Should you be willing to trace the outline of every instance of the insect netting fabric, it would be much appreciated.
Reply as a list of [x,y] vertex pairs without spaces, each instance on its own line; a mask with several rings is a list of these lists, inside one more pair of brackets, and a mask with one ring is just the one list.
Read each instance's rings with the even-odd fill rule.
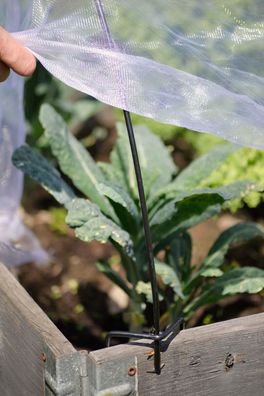
[[[25,127],[23,105],[23,93],[24,83],[23,79],[12,73],[7,82],[0,84],[0,262],[4,263],[11,266],[15,266],[25,262],[34,261],[41,263],[48,261],[48,254],[42,250],[37,240],[32,233],[23,223],[18,212],[23,186],[23,177],[21,172],[17,171],[12,164],[11,158],[14,150],[25,142]],[[21,7],[23,2],[9,0],[6,2],[0,1],[1,8],[0,23],[8,30],[13,31],[25,26],[20,16],[26,17],[26,13],[21,13]]]
[[[211,133],[240,144],[260,148],[264,146],[264,0],[258,0],[131,0],[28,0],[28,9],[32,9],[32,16],[28,30],[16,35],[17,39],[27,46],[50,72],[65,83],[106,103],[168,123],[177,125],[198,131]],[[111,36],[111,40],[101,21],[97,6],[101,1]]]

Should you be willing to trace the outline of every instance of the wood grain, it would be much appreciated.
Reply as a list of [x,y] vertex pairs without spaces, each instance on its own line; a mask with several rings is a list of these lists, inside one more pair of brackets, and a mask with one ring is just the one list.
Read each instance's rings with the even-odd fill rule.
[[127,346],[122,345],[90,353],[89,357],[95,360],[97,365],[101,365],[104,361],[115,360],[117,364],[122,360],[124,356],[137,355],[138,389],[139,395],[166,396],[182,395],[187,396],[216,396],[220,395],[231,396],[262,396],[264,392],[264,314],[259,314],[210,325],[184,330],[173,340],[161,358],[165,365],[160,376],[151,372],[153,368],[153,360],[147,356],[151,346],[149,343],[132,343]]
[[44,395],[44,362],[45,358],[43,354],[47,346],[55,357],[73,354],[75,350],[65,337],[59,331],[56,327],[4,266],[0,263],[0,396],[35,396]]

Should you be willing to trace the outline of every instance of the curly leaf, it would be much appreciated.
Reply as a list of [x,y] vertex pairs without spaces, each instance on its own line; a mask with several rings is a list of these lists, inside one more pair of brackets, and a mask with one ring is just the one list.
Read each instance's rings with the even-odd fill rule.
[[[251,180],[262,185],[263,186],[264,151],[251,149],[244,147],[235,152],[215,171],[208,178],[203,181],[203,186],[211,186],[211,187],[225,184],[229,184],[235,181],[242,180]],[[233,212],[242,207],[244,202],[250,207],[256,207],[262,201],[264,197],[263,193],[256,192],[252,192],[241,200],[238,199],[230,203],[228,206]]]
[[56,200],[60,203],[66,206],[76,196],[72,190],[65,182],[61,177],[59,173],[45,158],[36,151],[25,145],[19,148],[14,152],[12,160],[14,165],[23,172],[42,185],[49,193],[53,195]]
[[96,240],[104,243],[111,239],[123,248],[125,253],[130,257],[134,257],[133,244],[128,233],[122,229],[112,221],[102,214],[98,207],[87,200],[83,199],[74,199],[67,207],[69,212],[66,218],[66,221],[69,226],[75,229],[75,233],[78,238],[86,242]]

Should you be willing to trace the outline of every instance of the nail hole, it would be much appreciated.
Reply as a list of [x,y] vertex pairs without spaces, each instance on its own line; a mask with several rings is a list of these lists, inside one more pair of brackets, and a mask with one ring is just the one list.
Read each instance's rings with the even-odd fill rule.
[[41,360],[44,362],[46,362],[47,358],[46,354],[43,352],[41,354]]
[[233,366],[235,361],[234,356],[230,353],[226,356],[225,361],[225,367],[227,371],[231,369]]
[[134,376],[136,373],[136,368],[134,367],[130,367],[128,370],[128,375],[130,376]]

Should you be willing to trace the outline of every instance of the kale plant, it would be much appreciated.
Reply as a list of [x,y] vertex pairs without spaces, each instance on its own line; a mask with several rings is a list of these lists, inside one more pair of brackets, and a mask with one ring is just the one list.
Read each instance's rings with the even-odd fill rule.
[[[232,245],[264,235],[264,228],[254,223],[238,224],[223,232],[211,248],[205,260],[195,268],[191,265],[192,249],[192,242],[188,229],[220,213],[225,203],[242,197],[250,191],[258,191],[259,187],[254,183],[243,181],[216,188],[200,188],[202,181],[210,176],[237,147],[230,144],[219,145],[204,156],[195,161],[177,176],[178,170],[161,140],[144,126],[137,126],[135,130],[146,193],[159,288],[159,295],[162,302],[163,321],[164,325],[182,313],[188,320],[199,307],[237,293],[258,293],[264,288],[264,270],[253,267],[232,268],[226,261],[226,254]],[[40,118],[47,141],[62,173],[71,179],[75,191],[66,183],[57,169],[37,152],[28,146],[23,146],[14,153],[13,160],[15,166],[38,182],[53,195],[56,200],[67,209],[66,223],[75,230],[76,237],[86,242],[96,240],[104,243],[111,242],[118,252],[125,276],[121,276],[107,261],[101,261],[98,266],[103,273],[128,294],[131,302],[128,312],[131,328],[139,327],[145,322],[142,312],[152,301],[144,240],[144,236],[132,158],[125,126],[118,124],[118,139],[112,151],[109,163],[95,163],[88,152],[76,138],[72,135],[63,119],[48,104],[41,107]],[[76,195],[78,189],[80,194]]]

